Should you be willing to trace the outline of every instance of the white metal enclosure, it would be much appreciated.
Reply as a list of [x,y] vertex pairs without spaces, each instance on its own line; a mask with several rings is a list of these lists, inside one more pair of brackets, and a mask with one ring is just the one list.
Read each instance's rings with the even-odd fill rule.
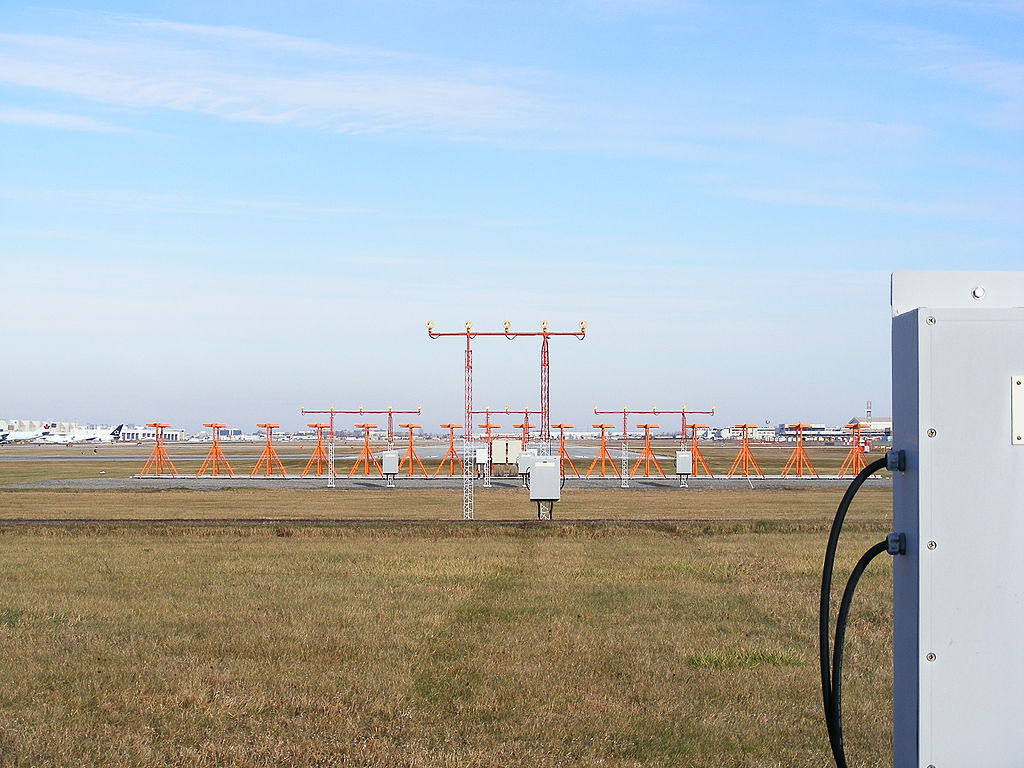
[[906,471],[894,473],[894,531],[906,534],[907,554],[894,557],[894,768],[1021,768],[1024,764],[1024,560],[1024,441],[1012,421],[1024,408],[1024,386],[1017,384],[1024,378],[1024,273],[954,273],[894,272],[892,283],[892,355],[894,448],[906,451]]

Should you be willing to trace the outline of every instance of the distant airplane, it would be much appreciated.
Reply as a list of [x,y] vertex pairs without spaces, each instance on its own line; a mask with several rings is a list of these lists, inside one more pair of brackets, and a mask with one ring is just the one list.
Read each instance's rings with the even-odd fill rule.
[[50,434],[50,424],[45,424],[43,429],[23,431],[8,431],[6,432],[0,431],[0,443],[5,443],[26,442],[33,441],[46,436]]
[[124,425],[122,423],[109,433],[103,430],[74,430],[68,433],[48,433],[37,438],[35,442],[62,444],[85,443],[111,443],[119,441],[121,432]]

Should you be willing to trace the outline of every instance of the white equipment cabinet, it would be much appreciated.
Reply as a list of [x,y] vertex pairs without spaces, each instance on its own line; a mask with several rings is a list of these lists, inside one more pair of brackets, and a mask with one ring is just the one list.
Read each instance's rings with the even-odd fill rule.
[[1024,763],[1024,527],[1024,425],[1013,423],[1024,415],[1024,273],[958,273],[896,272],[892,282],[892,324],[894,449],[906,451],[906,471],[894,473],[894,531],[906,534],[906,554],[894,557],[894,768],[1020,768]]
[[538,456],[534,460],[529,472],[529,484],[530,500],[538,503],[538,519],[547,520],[552,519],[554,503],[560,500],[561,480],[560,461],[556,458]]

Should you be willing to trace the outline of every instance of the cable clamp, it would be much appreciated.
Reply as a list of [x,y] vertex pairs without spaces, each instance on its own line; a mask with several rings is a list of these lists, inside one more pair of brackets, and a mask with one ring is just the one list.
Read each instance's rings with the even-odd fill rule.
[[901,472],[906,471],[906,451],[902,450],[891,450],[886,453],[886,468],[892,472],[900,471]]
[[888,554],[893,556],[906,554],[906,534],[893,532],[886,536],[886,547]]

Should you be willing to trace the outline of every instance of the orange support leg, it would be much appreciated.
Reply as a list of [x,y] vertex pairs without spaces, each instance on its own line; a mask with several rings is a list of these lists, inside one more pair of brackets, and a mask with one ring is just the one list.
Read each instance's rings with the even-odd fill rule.
[[638,427],[644,429],[644,445],[640,455],[630,472],[630,477],[635,476],[641,464],[644,463],[644,477],[650,477],[650,468],[652,463],[661,477],[666,477],[656,457],[651,450],[651,443],[650,432],[652,428],[660,428],[659,424],[637,424]]
[[703,469],[707,476],[714,477],[699,448],[697,430],[707,428],[708,424],[691,424],[687,427],[691,429],[691,475],[695,477],[700,475],[700,470]]
[[423,426],[419,424],[406,423],[398,425],[402,428],[406,428],[409,430],[408,439],[408,447],[399,465],[400,471],[408,460],[408,477],[414,476],[415,465],[418,465],[420,470],[424,477],[428,475],[423,465],[414,448],[414,441],[413,430]]
[[607,430],[615,426],[612,424],[594,424],[591,426],[600,430],[600,446],[597,454],[585,473],[586,478],[590,476],[595,467],[599,465],[601,478],[606,476],[605,467],[607,463],[618,478],[620,474],[615,462],[610,455],[607,448]]
[[573,427],[575,425],[563,423],[551,424],[551,427],[559,429],[559,450],[558,455],[560,459],[560,469],[562,478],[566,475],[565,468],[566,462],[572,470],[576,477],[580,477],[580,474],[567,452],[565,445],[565,429]]
[[750,447],[749,430],[757,427],[757,424],[738,424],[734,426],[741,431],[741,443],[740,450],[735,459],[727,475],[732,476],[740,469],[745,477],[750,474],[750,469],[754,469],[759,476],[763,478],[764,474],[752,453]]
[[379,476],[383,477],[383,473],[380,465],[374,456],[370,446],[370,430],[377,427],[377,424],[362,423],[354,425],[364,430],[364,438],[363,447],[348,475],[350,478],[363,463],[364,466],[364,476],[369,476],[371,465],[375,468]]
[[803,430],[811,425],[804,424],[789,424],[788,427],[795,430],[795,446],[781,473],[782,476],[787,476],[789,472],[795,470],[797,476],[802,476],[805,469],[816,477],[819,476],[817,472],[805,451],[804,442]]
[[223,423],[204,423],[204,426],[212,428],[212,443],[207,455],[196,476],[200,478],[209,468],[211,476],[220,476],[222,467],[228,476],[234,476],[233,471],[220,446],[220,429],[227,425]]
[[286,471],[277,453],[273,446],[273,430],[279,427],[279,424],[265,423],[261,423],[256,426],[265,430],[265,444],[262,452],[249,476],[256,476],[263,467],[265,476],[269,476],[275,472],[279,472],[282,477],[286,477]]
[[164,447],[164,430],[169,424],[156,422],[146,424],[155,430],[155,445],[139,475],[176,475],[177,472]]
[[861,435],[861,423],[846,424],[844,427],[851,430],[851,447],[839,470],[838,475],[843,477],[847,474],[856,475],[866,466],[863,456],[864,446]]
[[[447,462],[450,468],[449,477],[464,473],[464,462],[455,449],[455,445],[454,430],[462,428],[462,424],[447,423],[439,425],[449,429],[449,440],[448,449],[433,476],[437,477],[441,472]],[[460,470],[456,473],[456,463]]]
[[[330,464],[325,448],[324,441],[324,433],[330,426],[329,424],[319,423],[310,423],[306,425],[315,428],[317,435],[317,441],[313,452],[303,470],[300,476],[305,477],[313,470],[315,476],[320,476],[324,475],[324,467]],[[336,476],[335,467],[330,467],[330,472]]]

